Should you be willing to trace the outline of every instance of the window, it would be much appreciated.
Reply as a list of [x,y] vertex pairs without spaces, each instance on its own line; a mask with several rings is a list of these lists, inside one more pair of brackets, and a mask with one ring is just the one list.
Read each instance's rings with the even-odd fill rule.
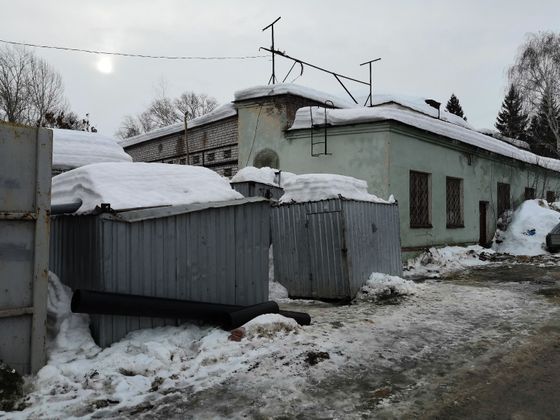
[[448,228],[464,227],[463,212],[463,180],[459,178],[446,177],[446,203],[447,225]]
[[186,158],[181,158],[179,162],[181,165],[186,165]]
[[410,228],[431,228],[431,185],[430,174],[412,171],[410,171]]
[[215,153],[213,152],[207,154],[207,159],[210,163],[210,161],[214,161],[215,159]]
[[505,183],[497,183],[497,212],[498,218],[507,210],[511,209],[510,198],[510,185]]
[[555,202],[556,200],[556,195],[554,191],[547,191],[546,194],[546,201],[550,203]]
[[199,164],[200,162],[200,155],[194,155],[196,156],[192,156],[192,163],[195,164]]
[[224,176],[229,177],[233,176],[232,175],[232,168],[225,168],[223,172]]
[[526,200],[530,200],[535,199],[536,195],[535,192],[535,188],[526,187],[525,190],[524,199]]
[[223,157],[224,159],[228,159],[231,158],[232,152],[231,154],[231,149],[227,149],[223,151]]

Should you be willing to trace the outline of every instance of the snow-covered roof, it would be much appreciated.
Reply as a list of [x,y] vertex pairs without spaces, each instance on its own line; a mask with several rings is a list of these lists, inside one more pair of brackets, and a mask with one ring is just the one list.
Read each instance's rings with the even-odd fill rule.
[[530,150],[530,146],[527,142],[517,139],[509,137],[503,135],[499,132],[495,130],[483,128],[476,130],[481,133],[500,140],[506,142],[515,146],[526,150]]
[[350,101],[338,97],[334,95],[296,84],[285,83],[285,84],[262,85],[236,91],[234,95],[235,101],[239,101],[264,97],[269,96],[275,96],[289,94],[305,98],[322,103],[329,101],[333,101],[334,107],[341,108],[352,108],[360,106]]
[[[257,168],[252,166],[248,166],[241,169],[236,173],[231,180],[232,183],[239,182],[257,182],[269,185],[280,187],[291,177],[296,176],[293,173],[268,167]],[[275,174],[281,173],[280,178]],[[277,183],[279,179],[280,184]]]
[[[501,155],[560,172],[560,160],[539,156],[527,151],[473,130],[435,118],[430,117],[422,113],[406,109],[386,105],[357,108],[351,109],[327,109],[327,124],[337,126],[392,120],[477,147]],[[295,120],[290,130],[305,129],[310,128],[311,123],[309,106],[297,111]],[[324,121],[325,108],[319,107],[312,107],[313,121]]]
[[74,168],[93,163],[108,162],[129,162],[133,160],[123,149],[114,138],[97,133],[63,129],[52,129],[53,133],[53,169],[58,170],[65,170]]
[[[155,129],[149,132],[121,140],[119,143],[122,147],[127,147],[148,141],[157,138],[178,133],[184,130],[184,122],[180,122],[164,127]],[[233,103],[227,103],[206,114],[188,121],[188,129],[204,125],[237,115],[237,111]]]
[[198,166],[176,165],[153,163],[101,163],[84,166],[55,176],[52,181],[52,197],[51,201],[52,205],[71,203],[82,201],[82,205],[76,213],[89,213],[102,203],[109,203],[114,210],[184,204],[205,203],[242,199],[242,195],[232,189],[227,179],[222,177],[212,170]]

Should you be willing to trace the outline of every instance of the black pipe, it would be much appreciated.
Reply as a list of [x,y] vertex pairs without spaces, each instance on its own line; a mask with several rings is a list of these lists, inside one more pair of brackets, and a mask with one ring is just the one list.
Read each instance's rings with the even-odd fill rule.
[[301,312],[291,311],[280,310],[278,313],[283,316],[286,317],[294,319],[299,325],[306,326],[311,324],[311,318],[309,314]]
[[74,213],[80,208],[82,204],[82,200],[78,200],[77,202],[52,205],[51,204],[50,214],[53,215],[57,215]]
[[193,320],[197,320],[221,326],[226,329],[235,329],[257,316],[268,313],[278,313],[279,309],[275,302],[267,302],[246,307],[234,305],[229,305],[142,296],[94,291],[79,289],[74,292],[71,303],[71,312],[94,314],[135,316],[162,318],[173,318]]

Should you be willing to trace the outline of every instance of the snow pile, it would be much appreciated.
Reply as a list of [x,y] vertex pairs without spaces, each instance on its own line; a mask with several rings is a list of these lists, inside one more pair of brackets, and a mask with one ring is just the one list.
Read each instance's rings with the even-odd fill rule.
[[492,254],[495,252],[477,245],[473,245],[467,247],[451,246],[440,248],[433,247],[414,258],[407,261],[404,269],[405,277],[414,278],[438,278],[442,275],[465,269],[469,267],[477,266],[489,264],[483,254]]
[[[119,142],[122,147],[128,147],[154,139],[182,132],[184,132],[184,122],[179,122],[165,127],[158,128],[148,132],[122,140]],[[225,119],[237,115],[237,111],[233,103],[227,103],[206,114],[188,121],[187,124],[187,128],[189,129]]]
[[341,198],[380,203],[393,203],[395,199],[391,196],[388,201],[381,199],[367,191],[368,186],[366,181],[347,176],[332,174],[306,174],[302,175],[297,175],[287,180],[284,184],[284,194],[280,199],[280,203],[303,202],[316,201],[343,197]]
[[73,130],[61,129],[52,129],[53,133],[53,169],[58,170],[66,170],[82,166],[93,163],[106,162],[131,162],[132,158],[124,152],[123,148],[113,138],[96,133]]
[[276,169],[268,167],[257,168],[255,167],[249,166],[239,170],[231,180],[231,182],[246,182],[251,181],[281,187],[288,180],[296,176],[292,172],[280,171]]
[[301,328],[297,322],[293,319],[285,317],[279,314],[265,314],[257,317],[245,324],[244,327],[248,339],[259,337],[271,338],[281,333],[287,333],[296,332]]
[[525,201],[513,214],[511,222],[508,226],[506,231],[497,231],[495,241],[493,248],[497,252],[515,255],[526,255],[531,256],[544,254],[548,253],[545,248],[546,235],[560,222],[560,213],[550,208],[545,200],[534,199]]
[[280,283],[275,281],[274,274],[273,245],[270,245],[269,250],[269,300],[276,301],[283,301],[288,300],[288,292],[286,288]]
[[384,300],[415,294],[419,286],[412,281],[403,279],[397,276],[392,276],[387,274],[374,272],[370,276],[368,280],[358,293],[355,300],[358,301],[363,301],[378,302]]
[[86,213],[93,210],[102,203],[110,203],[111,207],[116,210],[182,204],[205,203],[239,199],[243,198],[241,194],[233,190],[227,180],[211,170],[203,167],[154,163],[103,163],[89,165],[55,176],[52,182],[52,205],[82,201],[82,205],[76,213]]
[[[538,165],[556,171],[560,171],[560,160],[538,156],[532,153],[468,128],[425,115],[415,111],[384,105],[379,106],[348,109],[327,109],[327,123],[332,126],[337,126],[393,120],[423,130],[486,150],[508,157],[532,164]],[[293,124],[290,130],[307,129],[311,127],[310,107],[305,107],[298,110]],[[323,121],[325,112],[324,107],[312,107],[313,121]]]
[[322,103],[330,101],[338,108],[354,108],[359,106],[349,100],[342,99],[334,95],[296,84],[284,83],[285,84],[262,85],[240,90],[235,92],[234,97],[236,101],[252,99],[269,96],[275,96],[288,94],[305,98]]

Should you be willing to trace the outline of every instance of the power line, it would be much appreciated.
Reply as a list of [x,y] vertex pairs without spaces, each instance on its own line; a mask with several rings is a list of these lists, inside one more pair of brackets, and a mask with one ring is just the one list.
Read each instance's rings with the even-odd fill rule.
[[78,52],[101,55],[107,55],[129,57],[151,59],[182,60],[237,60],[250,59],[267,58],[267,55],[241,56],[176,56],[154,55],[138,54],[118,52],[113,52],[66,47],[55,46],[35,44],[12,41],[4,40],[0,39],[0,42],[13,45],[47,49],[51,49],[74,52]]

